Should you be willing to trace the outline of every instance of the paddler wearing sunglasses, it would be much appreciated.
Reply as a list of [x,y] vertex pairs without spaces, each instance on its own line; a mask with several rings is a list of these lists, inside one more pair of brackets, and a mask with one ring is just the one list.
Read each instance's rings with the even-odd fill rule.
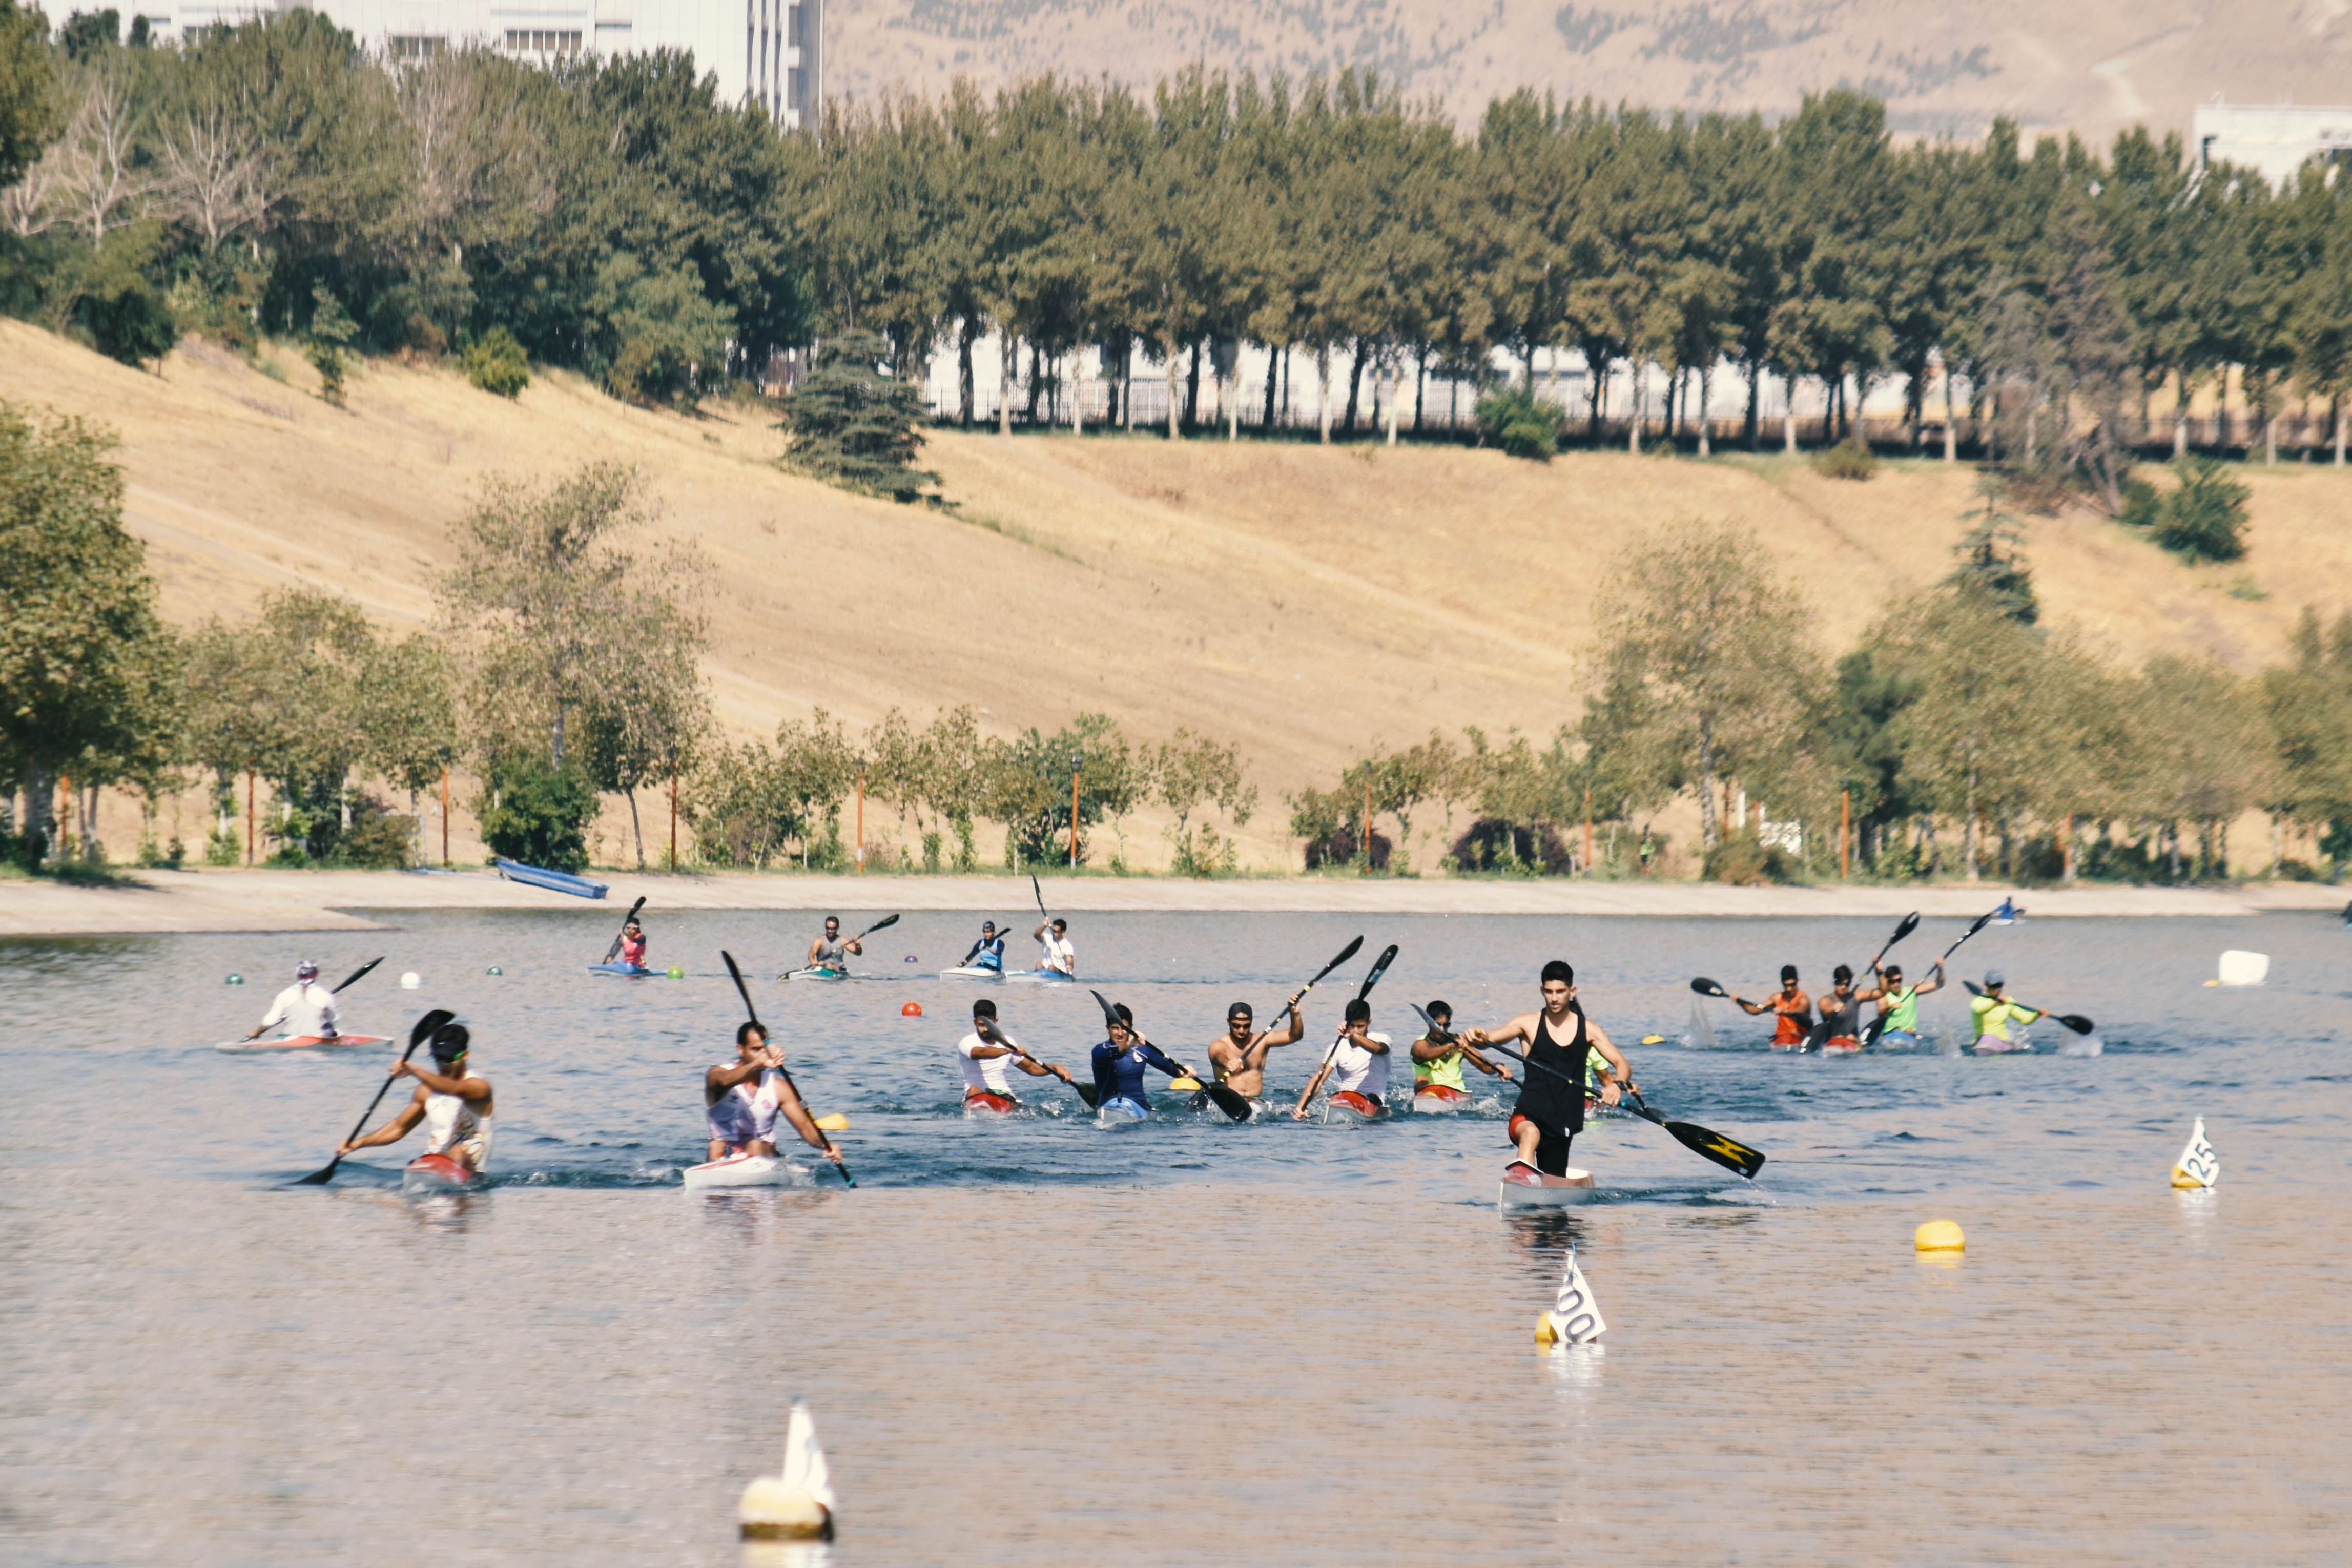
[[484,1169],[492,1145],[494,1102],[492,1085],[468,1068],[469,1032],[465,1025],[454,1023],[443,1026],[432,1037],[430,1050],[436,1070],[429,1070],[404,1058],[394,1065],[391,1076],[415,1078],[418,1084],[409,1102],[380,1129],[343,1142],[337,1153],[344,1156],[361,1148],[396,1143],[423,1121],[428,1129],[426,1153],[443,1155],[478,1174]]
[[1247,1002],[1235,1002],[1227,1009],[1227,1031],[1209,1043],[1207,1049],[1219,1081],[1251,1101],[1253,1117],[1263,1111],[1264,1072],[1270,1049],[1297,1042],[1304,1035],[1303,1019],[1298,1006],[1304,989],[1290,996],[1283,1006],[1288,1021],[1283,1031],[1255,1029],[1254,1010]]
[[1541,1010],[1518,1016],[1496,1029],[1473,1028],[1461,1037],[1471,1046],[1525,1041],[1528,1068],[1508,1124],[1508,1132],[1517,1150],[1518,1161],[1549,1175],[1565,1175],[1571,1139],[1584,1128],[1585,1073],[1589,1052],[1597,1051],[1608,1063],[1600,1078],[1598,1097],[1601,1105],[1616,1106],[1623,1089],[1634,1088],[1628,1061],[1598,1025],[1591,1023],[1577,1002],[1571,965],[1555,959],[1541,970]]

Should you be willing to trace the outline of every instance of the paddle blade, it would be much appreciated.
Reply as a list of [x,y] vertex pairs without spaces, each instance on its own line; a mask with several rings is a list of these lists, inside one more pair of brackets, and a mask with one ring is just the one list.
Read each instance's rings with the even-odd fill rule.
[[383,962],[383,958],[380,956],[355,971],[332,989],[334,994],[339,994],[352,985],[370,973]]
[[748,989],[740,967],[728,951],[722,950],[722,958],[747,1010],[747,1015],[751,1022],[758,1024],[758,1016],[748,993]]
[[295,1184],[323,1184],[331,1180],[336,1173],[342,1156],[339,1152],[326,1167],[303,1177]]
[[2086,1016],[2079,1015],[2052,1015],[2063,1026],[2077,1035],[2090,1035],[2095,1027],[2095,1021]]
[[1724,1135],[1694,1124],[1675,1121],[1664,1121],[1658,1124],[1693,1152],[1752,1181],[1766,1161],[1765,1154]]
[[1399,951],[1397,944],[1390,944],[1381,954],[1360,985],[1359,998],[1366,997],[1377,984],[1386,970],[1396,957]]
[[833,1113],[815,1119],[814,1125],[822,1131],[842,1131],[849,1129],[850,1121],[846,1113]]
[[899,914],[892,913],[866,929],[861,934],[867,934],[886,929],[896,924],[900,918]]
[[1073,1081],[1071,1086],[1089,1110],[1099,1109],[1099,1093],[1096,1087],[1090,1084]]
[[1031,878],[1033,885],[1033,893],[1041,916],[1046,916],[1048,912],[1042,896],[1042,888],[1034,872]]
[[1890,949],[1916,931],[1920,921],[1920,914],[1916,911],[1912,911],[1904,918],[1885,946]]
[[1205,1091],[1212,1101],[1233,1121],[1241,1121],[1248,1120],[1253,1112],[1248,1100],[1237,1091],[1223,1084],[1205,1085]]
[[1691,990],[1700,994],[1713,997],[1728,999],[1728,994],[1717,982],[1706,977],[1694,977],[1690,983]]
[[1338,955],[1322,968],[1302,991],[1310,989],[1335,970],[1354,957],[1360,951],[1365,938],[1360,934],[1345,946]]
[[1189,1076],[1173,1079],[1168,1086],[1171,1092],[1200,1092],[1203,1087],[1200,1081]]
[[1860,1037],[1860,1043],[1865,1049],[1874,1047],[1885,1027],[1885,1015],[1880,1015],[1873,1017],[1865,1023]]
[[1115,1006],[1097,990],[1090,989],[1090,994],[1097,1001],[1104,1017],[1107,1027],[1123,1023]]
[[1966,990],[1971,994],[1977,996],[1981,996],[1985,994],[1982,988],[1975,982],[1964,979],[1961,983]]
[[455,1013],[445,1009],[435,1009],[425,1013],[412,1028],[409,1037],[407,1050],[411,1055],[444,1026],[456,1020]]

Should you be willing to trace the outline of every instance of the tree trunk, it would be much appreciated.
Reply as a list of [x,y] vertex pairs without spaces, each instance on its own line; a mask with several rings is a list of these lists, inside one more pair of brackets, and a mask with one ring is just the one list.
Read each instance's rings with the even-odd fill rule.
[[1643,364],[1637,361],[1629,361],[1628,452],[1637,456],[1641,450],[1642,428],[1645,406],[1645,381]]
[[1343,436],[1352,437],[1359,413],[1362,374],[1367,351],[1365,341],[1360,337],[1356,342],[1351,362],[1349,384],[1342,429]]
[[1268,361],[1265,396],[1265,426],[1269,434],[1276,428],[1280,352],[1270,349]]
[[1034,426],[1036,423],[1037,406],[1044,378],[1041,373],[1041,351],[1034,342],[1030,346],[1030,362],[1025,409],[1025,418]]
[[1711,716],[1702,714],[1699,723],[1699,803],[1701,810],[1702,850],[1711,850],[1720,842],[1720,832],[1715,806],[1716,763],[1712,736],[1713,729]]
[[1747,399],[1744,433],[1747,446],[1752,452],[1760,448],[1760,386],[1762,368],[1759,363],[1751,360],[1747,371]]
[[2333,421],[2334,465],[2340,468],[2347,464],[2347,426],[2343,395],[2339,393],[2332,398]]
[[1697,428],[1697,455],[1703,458],[1711,456],[1711,392],[1712,361],[1699,372],[1699,386]]
[[2176,372],[2178,388],[2173,440],[2173,454],[2176,459],[2185,456],[2189,447],[2189,413],[2191,393],[2190,382],[2186,370]]
[[1009,437],[1012,432],[1012,413],[1014,376],[1017,370],[1017,361],[1014,337],[1008,327],[999,331],[1000,361],[999,435]]
[[1607,377],[1607,367],[1605,360],[1597,367],[1588,355],[1588,372],[1590,380],[1587,440],[1589,446],[1598,447],[1601,439],[1601,412]]
[[1399,379],[1393,363],[1384,360],[1381,369],[1381,390],[1386,405],[1386,445],[1393,448],[1398,443],[1398,421],[1397,395]]
[[1784,453],[1793,457],[1799,451],[1794,408],[1795,376],[1792,373],[1784,377],[1786,395],[1784,408]]
[[1954,464],[1957,460],[1957,417],[1952,385],[1951,367],[1948,360],[1943,365],[1943,386],[1945,408],[1944,435],[1944,461]]
[[641,872],[646,868],[643,847],[642,828],[638,806],[632,784],[625,789],[631,813],[633,831],[635,851],[636,869]]
[[1332,426],[1330,402],[1330,351],[1328,345],[1318,345],[1316,358],[1318,387],[1318,414],[1320,443],[1327,446],[1331,443]]
[[972,353],[977,327],[974,321],[968,318],[961,324],[959,333],[959,363],[960,426],[968,430],[973,423],[975,389]]
[[1130,341],[1121,360],[1120,377],[1122,389],[1121,405],[1123,427],[1131,432],[1134,426],[1133,367],[1135,344]]
[[27,864],[37,869],[47,857],[55,836],[51,805],[56,777],[42,764],[27,762],[24,770],[26,808],[23,828],[26,840]]
[[1069,357],[1070,381],[1071,426],[1074,434],[1082,435],[1084,428],[1084,384],[1083,365],[1085,351],[1083,346],[1073,350]]
[[1415,391],[1415,416],[1412,426],[1417,437],[1422,434],[1423,427],[1423,415],[1426,399],[1425,394],[1427,375],[1427,352],[1425,348],[1417,354]]
[[1180,400],[1181,353],[1180,346],[1171,340],[1165,343],[1166,384],[1168,399],[1167,418],[1168,437],[1172,441],[1181,440],[1181,404]]
[[1192,346],[1190,362],[1185,379],[1185,401],[1182,419],[1187,426],[1197,426],[1202,345],[1196,341]]

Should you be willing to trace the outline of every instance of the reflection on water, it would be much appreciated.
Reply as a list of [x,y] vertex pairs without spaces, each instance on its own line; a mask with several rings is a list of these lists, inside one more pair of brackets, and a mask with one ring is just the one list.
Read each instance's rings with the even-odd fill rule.
[[[933,981],[759,990],[814,1103],[846,1112],[861,1186],[684,1193],[676,1173],[700,1156],[699,1070],[731,1053],[732,990],[703,951],[791,951],[806,933],[775,915],[672,918],[655,934],[698,978],[597,988],[574,972],[610,935],[571,916],[428,918],[394,933],[19,943],[0,1116],[0,1560],[118,1567],[763,1564],[734,1539],[737,1494],[775,1462],[792,1396],[821,1411],[843,1533],[833,1548],[767,1545],[803,1564],[1410,1564],[1573,1559],[1636,1563],[2337,1561],[2351,1528],[2352,1377],[2343,1346],[2352,1218],[2338,1134],[2352,1109],[2336,1030],[2347,939],[2322,921],[2042,922],[1979,938],[2024,994],[2100,1016],[2101,1057],[1790,1058],[1763,1052],[1751,1020],[1715,1017],[1716,1047],[1635,1047],[1652,1103],[1767,1150],[1762,1183],[1740,1184],[1636,1118],[1597,1122],[1575,1147],[1602,1189],[1584,1209],[1496,1211],[1503,1110],[1349,1130],[1175,1115],[1109,1138],[1038,1087],[1034,1117],[965,1122],[950,1049],[974,992]],[[315,1189],[283,1184],[319,1164],[381,1079],[389,1057],[223,1057],[205,1046],[249,1026],[268,995],[228,993],[221,973],[273,974],[301,948],[330,966],[376,955],[429,976],[425,994],[353,994],[353,1026],[396,1025],[403,1006],[462,1006],[499,1096],[499,1180],[489,1191],[403,1199],[395,1148]],[[1851,922],[1384,921],[1404,952],[1381,993],[1518,1000],[1540,957],[1574,958],[1587,1004],[1622,1039],[1688,1029],[1690,971],[1754,975],[1853,946]],[[1229,994],[1277,995],[1368,921],[1125,918],[1082,922],[1082,959],[1181,1057],[1209,1037]],[[1572,1244],[1610,1322],[1604,1342],[1548,1355],[1532,1340]],[[1055,1060],[1083,1059],[1091,1000],[997,993],[1015,1034]],[[2225,1163],[2221,1191],[2173,1193],[2164,1173],[2200,1113]],[[2273,952],[2272,984],[2223,998],[2192,982],[2226,945]],[[1967,1255],[1920,1258],[1910,1233],[1930,1216],[1965,1226]],[[908,942],[960,953],[961,923],[926,916]],[[1273,1076],[1294,1094],[1318,1055],[1313,1035]]]

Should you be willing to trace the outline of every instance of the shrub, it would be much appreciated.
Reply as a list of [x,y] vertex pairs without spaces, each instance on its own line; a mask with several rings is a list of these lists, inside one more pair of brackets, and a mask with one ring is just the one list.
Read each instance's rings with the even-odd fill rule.
[[2141,529],[2152,529],[2159,520],[2162,504],[2162,494],[2153,484],[2135,475],[2126,479],[2121,485],[2122,507],[2117,520],[2126,526]]
[[1790,883],[1796,880],[1794,863],[1780,847],[1762,844],[1753,832],[1740,832],[1725,838],[1706,856],[1703,876],[1707,880],[1739,886]]
[[584,869],[588,862],[584,830],[599,806],[596,792],[585,776],[571,768],[559,772],[528,764],[510,763],[493,770],[490,799],[478,804],[481,837],[495,854],[530,865],[572,872]]
[[353,806],[352,826],[340,839],[338,858],[355,868],[377,869],[404,869],[415,863],[416,825],[415,817],[391,812],[381,799],[364,795]]
[[530,381],[527,353],[507,327],[498,325],[463,352],[462,362],[469,383],[477,388],[513,401]]
[[2249,487],[2230,477],[2221,464],[2210,458],[2191,456],[2179,463],[2180,486],[2162,500],[2156,533],[2157,542],[2191,563],[2232,561],[2243,556]]
[[332,405],[342,405],[344,381],[351,354],[347,346],[359,330],[334,295],[322,285],[313,285],[314,311],[304,342],[304,355],[320,376],[320,397]]
[[1874,452],[1857,438],[1850,438],[1823,450],[1812,459],[1816,471],[1828,478],[1864,482],[1874,476],[1879,465]]
[[1556,831],[1547,825],[1538,831],[1492,816],[1478,818],[1450,847],[1450,859],[1464,871],[1496,870],[1526,874],[1565,875],[1573,864],[1570,851]]
[[1490,393],[1477,401],[1474,412],[1484,438],[1512,457],[1548,463],[1557,452],[1560,412],[1521,387]]
[[[1307,843],[1305,853],[1305,867],[1310,870],[1329,867],[1350,867],[1358,865],[1361,847],[1352,826],[1339,826]],[[1391,863],[1392,846],[1388,837],[1376,830],[1370,836],[1369,855],[1370,869],[1385,870]]]

